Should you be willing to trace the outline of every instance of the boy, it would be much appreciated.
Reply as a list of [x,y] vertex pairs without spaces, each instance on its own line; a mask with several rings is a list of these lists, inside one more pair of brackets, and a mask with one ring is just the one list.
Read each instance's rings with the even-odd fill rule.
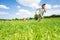
[[46,13],[45,6],[47,4],[42,4],[41,8],[42,6],[42,8],[37,9],[36,11],[38,11],[38,21],[37,19],[38,23],[44,16],[43,15],[45,11]]

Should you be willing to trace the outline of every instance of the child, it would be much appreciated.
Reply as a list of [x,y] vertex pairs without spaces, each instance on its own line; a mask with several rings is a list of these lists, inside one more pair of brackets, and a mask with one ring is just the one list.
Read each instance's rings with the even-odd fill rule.
[[37,9],[38,13],[38,21],[37,19],[38,23],[44,16],[43,15],[45,11],[46,13],[45,6],[47,4],[44,4],[41,6],[42,8]]

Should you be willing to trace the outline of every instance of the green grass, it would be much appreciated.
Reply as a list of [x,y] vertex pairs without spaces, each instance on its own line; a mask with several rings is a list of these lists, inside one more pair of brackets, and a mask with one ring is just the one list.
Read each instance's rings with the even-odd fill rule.
[[26,22],[24,21],[0,21],[0,40],[60,40],[60,18],[44,18],[46,19],[42,19],[41,22],[37,22],[34,20],[30,20]]

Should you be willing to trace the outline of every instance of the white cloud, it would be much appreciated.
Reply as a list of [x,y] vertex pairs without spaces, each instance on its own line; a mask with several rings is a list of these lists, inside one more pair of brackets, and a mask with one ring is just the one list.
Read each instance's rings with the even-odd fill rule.
[[54,14],[53,10],[46,10],[46,13],[44,13],[44,16],[50,16]]
[[10,14],[7,12],[0,12],[0,14]]
[[46,9],[51,9],[52,7],[52,5],[50,4],[46,4]]
[[44,15],[44,16],[48,16],[55,15],[60,15],[60,10],[59,9],[55,10],[57,9],[53,10],[47,10],[46,14],[45,12]]
[[59,15],[60,15],[60,9],[58,10],[54,10],[54,14]]
[[60,5],[56,5],[46,4],[46,9],[58,8],[60,8]]
[[18,3],[23,5],[26,6],[30,7],[35,8],[39,7],[39,2],[42,0],[17,0]]
[[[34,9],[41,8],[41,4],[39,7],[39,2],[40,4],[41,0],[15,0],[20,4],[21,4],[25,6],[32,7]],[[56,5],[54,6],[50,4],[46,4],[46,9],[48,9],[46,13],[45,12],[44,16],[49,16],[55,14],[60,14],[60,13],[57,8],[57,10],[52,10],[53,7],[58,7]],[[22,9],[24,10],[20,9],[20,11],[18,11],[16,15],[25,16],[23,17],[32,16],[33,18],[34,12],[31,12],[27,10]],[[29,14],[30,14],[30,15],[29,16]]]
[[53,8],[59,8],[60,6],[60,5],[54,5]]
[[0,5],[0,8],[7,9],[8,9],[10,8],[5,5]]
[[[57,8],[59,8],[60,6],[60,5],[56,5],[46,4],[46,9],[49,9],[45,11],[47,12],[43,15],[47,16],[56,15],[60,15],[60,9],[56,9]],[[51,9],[54,8],[55,8],[55,9]]]
[[34,9],[40,8],[42,7],[36,4],[33,4],[29,7],[32,7]]
[[16,15],[21,17],[23,18],[26,17],[24,18],[28,17],[32,17],[34,13],[24,9],[20,9],[16,14]]
[[24,9],[20,9],[17,14],[18,15],[22,13],[23,14],[30,14],[30,12],[29,11]]
[[21,6],[17,6],[17,8],[21,8]]

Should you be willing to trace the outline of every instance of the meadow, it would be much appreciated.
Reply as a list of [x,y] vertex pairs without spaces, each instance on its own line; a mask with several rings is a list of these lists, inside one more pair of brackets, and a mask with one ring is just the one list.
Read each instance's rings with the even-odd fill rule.
[[32,19],[34,20],[25,21],[19,20],[5,21],[0,21],[0,40],[60,40],[60,18],[46,18],[42,19],[40,22],[36,22],[36,20]]

